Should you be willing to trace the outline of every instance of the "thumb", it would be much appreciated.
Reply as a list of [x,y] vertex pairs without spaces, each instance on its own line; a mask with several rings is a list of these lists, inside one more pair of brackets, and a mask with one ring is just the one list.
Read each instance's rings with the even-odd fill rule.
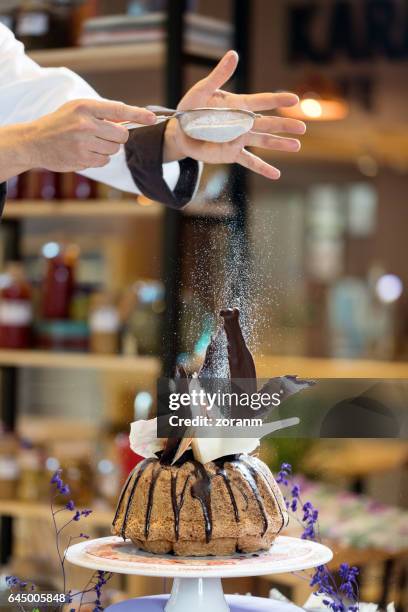
[[214,69],[210,73],[210,74],[201,81],[200,86],[210,95],[223,86],[233,75],[236,69],[239,59],[237,52],[233,50],[229,50],[221,59]]
[[154,113],[146,109],[128,105],[122,102],[107,100],[94,100],[89,101],[88,108],[91,114],[92,114],[97,118],[117,122],[128,121],[150,125],[156,123],[156,117]]

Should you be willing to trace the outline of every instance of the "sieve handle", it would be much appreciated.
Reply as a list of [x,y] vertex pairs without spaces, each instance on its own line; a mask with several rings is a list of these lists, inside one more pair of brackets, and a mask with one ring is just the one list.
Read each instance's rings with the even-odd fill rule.
[[[130,130],[131,129],[139,128],[142,127],[146,127],[146,125],[144,124],[135,123],[130,121],[123,121],[125,122],[121,122],[118,124]],[[156,123],[160,123],[165,121],[172,117],[174,115],[165,116],[167,115],[158,115],[156,118]]]

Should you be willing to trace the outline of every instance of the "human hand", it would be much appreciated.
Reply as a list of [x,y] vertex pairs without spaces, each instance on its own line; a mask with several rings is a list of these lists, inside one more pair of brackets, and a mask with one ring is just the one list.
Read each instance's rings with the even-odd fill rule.
[[93,167],[103,167],[109,162],[110,156],[118,152],[121,144],[125,144],[130,134],[127,128],[117,122],[128,121],[149,125],[156,123],[156,117],[151,111],[114,101],[81,99],[66,103],[54,112],[32,122],[26,125],[26,142],[30,157],[30,167],[39,167],[58,172],[78,171]]
[[[275,135],[281,132],[300,135],[305,133],[306,127],[302,121],[276,116],[266,116],[256,119],[252,130],[231,142],[215,143],[196,140],[189,137],[182,130],[177,119],[171,119],[166,127],[164,156],[165,162],[188,157],[208,163],[224,164],[229,163],[237,163],[270,179],[277,179],[281,176],[279,170],[249,151],[245,147],[257,147],[269,150],[296,152],[300,150],[300,143],[297,139]],[[234,94],[220,89],[232,76],[238,64],[238,54],[234,51],[228,51],[209,75],[195,84],[186,94],[179,103],[178,110],[187,110],[202,107],[217,107],[247,109],[255,112],[275,110],[280,107],[292,106],[298,103],[298,97],[291,93]]]

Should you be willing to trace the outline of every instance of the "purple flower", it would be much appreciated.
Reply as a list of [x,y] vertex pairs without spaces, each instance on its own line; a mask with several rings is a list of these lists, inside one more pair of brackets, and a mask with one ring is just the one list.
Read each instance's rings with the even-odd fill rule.
[[60,494],[65,496],[70,494],[70,490],[69,486],[65,483],[63,481],[61,476],[62,474],[62,470],[58,469],[53,475],[50,481],[51,484],[55,486],[57,490]]
[[291,493],[293,498],[298,499],[299,499],[300,495],[300,486],[297,484],[295,484],[292,488]]
[[[334,612],[358,612],[358,589],[356,579],[359,573],[357,567],[351,567],[347,564],[341,564],[339,571],[339,575],[342,581],[338,590],[335,581],[326,566],[321,566],[317,568],[310,583],[310,587],[316,587],[316,593],[325,596],[323,604]],[[343,592],[347,598],[351,603],[348,607],[344,602],[342,597]]]
[[355,600],[357,595],[358,590],[358,586],[357,579],[359,572],[358,568],[353,566],[351,568],[347,563],[342,563],[339,569],[339,575],[342,581],[340,585],[339,590],[345,594],[350,600]]
[[[315,593],[323,596],[322,603],[333,612],[358,612],[358,585],[357,581],[358,569],[347,564],[342,564],[339,570],[339,587],[334,577],[326,566],[318,567],[311,578],[310,586],[315,588]],[[299,484],[292,484],[289,489],[289,480],[293,474],[290,464],[283,463],[276,479],[278,483],[286,487],[284,498],[286,507],[303,526],[302,539],[314,541],[318,540],[316,531],[320,514],[310,501],[303,502],[301,498],[301,489]],[[301,516],[297,513],[301,511]]]
[[[18,587],[22,589],[26,589],[29,585],[27,581],[20,580],[17,576],[6,576],[6,583],[9,588]],[[30,590],[34,590],[36,586],[32,583],[30,583],[30,589]]]
[[292,471],[292,466],[288,463],[282,463],[282,464],[278,473],[276,480],[278,484],[282,484],[286,486],[288,486],[288,478]]
[[302,508],[303,512],[302,522],[306,525],[302,535],[302,539],[306,539],[315,540],[316,538],[315,526],[318,521],[318,512],[310,501],[309,501],[304,504]]
[[72,519],[74,521],[78,522],[81,518],[82,517],[88,517],[91,513],[92,515],[92,510],[88,509],[86,509],[81,511],[77,510],[74,515]]
[[50,481],[51,484],[58,484],[63,481],[61,479],[62,470],[60,469],[58,469],[53,475]]
[[105,584],[107,584],[108,580],[111,578],[111,574],[107,573],[103,571],[99,570],[96,575],[97,580],[95,584],[94,589],[96,596],[95,603],[95,607],[93,608],[93,612],[102,612],[103,609],[101,605],[101,599],[102,589]]
[[[72,524],[72,521],[78,522],[83,517],[88,517],[92,512],[90,509],[76,510],[75,502],[69,498],[65,500],[62,510],[67,510],[73,513],[70,520],[65,521],[63,525],[59,525],[58,516],[62,509],[54,509],[54,499],[59,495],[68,496],[70,493],[70,487],[63,481],[62,474],[62,470],[58,469],[52,476],[50,480],[52,494],[51,501],[51,511],[55,530],[56,546],[62,572],[63,591],[66,596],[66,603],[72,603],[75,597],[82,596],[91,590],[95,591],[94,612],[103,612],[103,608],[101,603],[103,587],[111,577],[111,574],[100,571],[96,572],[92,579],[91,587],[87,584],[84,591],[76,592],[73,594],[71,590],[66,591],[66,573],[65,566],[66,556],[60,553],[63,544],[61,539],[65,529]],[[32,583],[20,580],[17,576],[6,576],[6,585],[11,589],[25,589],[36,590],[37,587]],[[78,538],[89,539],[88,535],[80,532],[79,536],[73,536],[69,537],[69,543]],[[68,612],[76,612],[76,608],[71,608]]]

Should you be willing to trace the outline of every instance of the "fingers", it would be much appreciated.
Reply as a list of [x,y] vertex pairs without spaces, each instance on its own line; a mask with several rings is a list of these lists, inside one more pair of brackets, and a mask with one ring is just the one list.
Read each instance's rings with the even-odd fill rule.
[[239,59],[238,54],[234,51],[230,49],[223,57],[209,75],[201,81],[198,85],[199,88],[205,90],[208,95],[212,95],[215,91],[224,85],[231,77],[235,72]]
[[293,138],[282,137],[271,134],[265,133],[250,132],[246,135],[245,142],[245,146],[259,147],[278,151],[297,152],[300,150],[300,141]]
[[306,126],[304,122],[290,118],[284,118],[276,116],[264,116],[255,120],[253,131],[273,133],[280,133],[280,132],[303,135],[306,131]]
[[107,140],[96,137],[90,146],[90,151],[104,155],[108,155],[110,156],[116,154],[120,148],[120,144]]
[[238,96],[242,99],[242,103],[246,105],[241,107],[254,111],[258,111],[273,110],[280,107],[287,107],[295,105],[299,102],[299,97],[295,94],[287,92],[281,92],[279,93],[267,93],[247,94]]
[[110,159],[109,155],[106,155],[94,152],[91,152],[87,157],[86,163],[86,167],[90,168],[95,167],[101,167],[105,166],[109,163]]
[[82,100],[82,108],[87,110],[97,118],[116,122],[125,121],[130,121],[150,125],[156,123],[156,117],[154,113],[146,109],[128,105],[121,102],[106,100]]
[[269,179],[276,180],[280,178],[280,172],[278,169],[264,161],[262,159],[243,148],[235,161],[244,167]]
[[96,119],[97,127],[97,135],[98,137],[115,143],[124,144],[126,143],[129,137],[129,130],[124,126],[107,121]]

